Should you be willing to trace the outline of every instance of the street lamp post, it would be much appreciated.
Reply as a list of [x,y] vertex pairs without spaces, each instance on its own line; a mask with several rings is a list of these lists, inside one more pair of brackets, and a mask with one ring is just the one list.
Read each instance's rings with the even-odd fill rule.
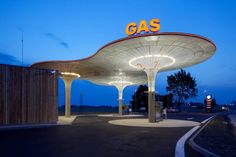
[[137,107],[137,90],[135,90],[134,97],[134,110],[136,113],[137,109],[136,111]]
[[83,96],[81,92],[80,94],[80,106],[84,105],[83,104]]

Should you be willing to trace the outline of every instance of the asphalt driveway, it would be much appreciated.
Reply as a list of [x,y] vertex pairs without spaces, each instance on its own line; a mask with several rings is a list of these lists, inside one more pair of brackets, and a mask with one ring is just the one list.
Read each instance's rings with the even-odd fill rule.
[[[106,123],[110,120],[119,118],[98,117],[94,115],[85,115],[83,116],[79,116],[71,126],[57,126],[45,128],[20,129],[16,130],[5,130],[0,131],[0,156],[3,157],[47,157],[122,157],[143,157],[147,156],[152,157],[156,156],[163,157],[173,157],[175,152],[175,146],[178,139],[191,129],[190,127],[180,128],[155,128],[135,127],[119,126]],[[180,119],[186,119],[186,117],[179,115]],[[204,119],[210,116],[199,116]],[[173,117],[179,116],[172,114]]]

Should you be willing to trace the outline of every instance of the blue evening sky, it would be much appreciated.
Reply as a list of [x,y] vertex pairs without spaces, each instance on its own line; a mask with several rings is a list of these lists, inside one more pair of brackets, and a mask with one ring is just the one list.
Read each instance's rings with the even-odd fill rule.
[[[50,60],[59,60],[80,59],[92,55],[101,47],[109,42],[126,36],[125,32],[125,28],[128,23],[132,21],[138,23],[143,19],[148,21],[155,17],[161,20],[161,32],[183,32],[196,34],[204,36],[210,39],[216,44],[217,48],[216,54],[206,62],[185,69],[195,77],[197,81],[199,92],[194,101],[203,101],[204,94],[204,90],[213,95],[218,103],[229,103],[233,100],[236,100],[236,54],[235,50],[236,34],[236,1],[197,0],[150,0],[146,1],[140,0],[100,0],[98,1],[92,0],[0,0],[0,63],[16,65],[21,65],[21,36],[23,30],[24,42],[24,63],[26,67],[34,62]],[[72,104],[95,105],[117,105],[117,90],[113,87],[102,86],[93,84],[87,81],[78,80],[73,82],[72,89]],[[176,71],[158,73],[156,84],[156,90],[161,94],[166,94],[166,77]],[[129,104],[131,97],[137,86],[132,87],[127,87],[124,92],[124,103]],[[64,105],[64,86],[61,80],[59,82],[59,103]]]

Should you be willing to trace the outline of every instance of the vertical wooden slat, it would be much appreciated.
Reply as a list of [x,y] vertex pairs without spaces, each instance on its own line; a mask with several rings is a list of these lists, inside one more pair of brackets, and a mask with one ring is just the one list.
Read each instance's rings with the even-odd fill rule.
[[43,123],[56,122],[58,118],[57,116],[58,114],[57,108],[58,102],[58,74],[57,72],[53,74],[48,70],[37,69],[25,67],[14,66],[8,65],[4,65],[0,64],[0,124],[20,124]]

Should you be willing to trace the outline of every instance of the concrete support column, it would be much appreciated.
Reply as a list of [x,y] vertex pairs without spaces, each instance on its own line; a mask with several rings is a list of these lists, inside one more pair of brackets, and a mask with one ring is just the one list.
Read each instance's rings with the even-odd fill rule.
[[149,122],[156,122],[156,118],[155,103],[155,92],[151,91],[149,91],[148,94],[148,114]]
[[62,76],[63,81],[64,79],[65,87],[65,115],[66,117],[70,117],[71,115],[71,104],[70,100],[71,92],[71,85],[74,78],[75,77],[67,76]]
[[155,97],[155,82],[157,71],[158,70],[152,69],[149,69],[145,70],[145,71],[147,75],[148,81],[148,112],[149,122],[156,122],[156,106],[155,102],[156,104]]
[[123,110],[122,99],[117,100],[119,101],[119,115],[123,115]]
[[145,71],[147,75],[148,81],[148,91],[151,92],[155,92],[155,82],[157,71],[152,69],[149,69],[145,70]]
[[117,87],[119,96],[118,95],[119,107],[119,114],[122,115],[123,113],[123,102],[122,104],[123,96],[123,89],[125,88],[121,87]]
[[112,81],[107,84],[112,85],[116,87],[118,91],[118,101],[119,105],[118,103],[119,107],[118,105],[119,114],[122,115],[123,113],[123,103],[122,105],[123,97],[123,91],[126,86],[131,85],[132,85],[132,82],[126,81],[126,77],[122,76],[117,77],[117,80]]

